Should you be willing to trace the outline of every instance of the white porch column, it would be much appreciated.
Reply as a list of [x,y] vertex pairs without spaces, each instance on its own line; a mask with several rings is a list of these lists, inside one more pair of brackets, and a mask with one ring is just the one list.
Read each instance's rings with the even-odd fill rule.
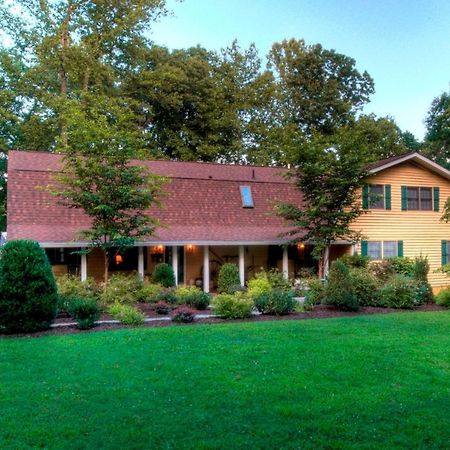
[[83,253],[82,255],[81,253],[81,281],[86,281],[87,279],[87,255]]
[[178,247],[176,246],[172,246],[172,266],[174,274],[175,280],[175,284],[177,287],[178,283]]
[[240,282],[241,286],[245,286],[245,261],[244,246],[240,244],[239,249],[239,274]]
[[329,246],[325,249],[324,256],[324,277],[326,277],[328,276],[329,268],[330,247],[329,248]]
[[209,292],[209,276],[210,272],[209,263],[209,246],[205,245],[207,246],[204,246],[203,261],[203,288],[204,292]]
[[144,249],[141,245],[139,248],[138,246],[138,272],[139,276],[143,281],[144,277]]
[[286,279],[288,279],[288,273],[289,269],[288,262],[288,249],[287,247],[283,247],[282,266],[283,277]]

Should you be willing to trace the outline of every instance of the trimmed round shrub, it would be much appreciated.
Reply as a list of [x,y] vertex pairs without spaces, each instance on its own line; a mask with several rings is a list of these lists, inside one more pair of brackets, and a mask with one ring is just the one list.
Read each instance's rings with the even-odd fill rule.
[[430,268],[429,263],[427,257],[420,256],[415,258],[412,270],[412,276],[416,281],[418,285],[417,292],[418,300],[421,304],[426,303],[432,303],[434,299],[432,288],[428,281],[428,275]]
[[95,301],[82,298],[72,298],[69,305],[69,314],[76,320],[78,329],[88,329],[94,327],[95,323],[100,317],[100,310]]
[[125,325],[139,325],[144,324],[145,314],[136,308],[132,306],[124,304],[116,304],[108,307],[108,312],[114,319],[118,320]]
[[325,300],[326,304],[335,306],[339,309],[347,311],[356,311],[359,307],[357,299],[348,267],[340,260],[336,260],[331,264],[330,271],[325,293]]
[[450,308],[450,288],[449,288],[441,290],[435,297],[436,301],[436,305],[437,304],[441,306]]
[[360,306],[371,306],[375,307],[380,306],[380,297],[379,295],[380,283],[373,273],[367,269],[362,267],[355,267],[350,269],[351,281],[356,295],[357,301]]
[[394,308],[411,309],[421,304],[417,294],[417,281],[403,275],[394,275],[380,291],[380,302],[387,307]]
[[190,308],[185,306],[181,306],[173,311],[172,314],[172,320],[173,322],[184,323],[190,323],[194,321],[195,317],[195,311]]
[[415,261],[408,257],[394,257],[386,259],[387,260],[396,274],[408,276],[413,276],[414,262]]
[[137,302],[137,294],[141,287],[141,282],[137,277],[118,274],[111,276],[108,282],[104,287],[99,297],[99,303],[102,307],[106,307],[117,304],[125,304],[130,305]]
[[254,299],[254,303],[257,310],[264,314],[285,315],[290,313],[293,311],[296,304],[293,293],[291,292],[279,290],[273,290],[266,293],[261,294]]
[[219,316],[228,319],[240,319],[247,318],[251,316],[254,305],[253,301],[244,294],[238,292],[233,294],[220,294],[215,297],[213,301],[214,312]]
[[141,288],[136,292],[136,300],[141,303],[157,303],[159,296],[164,290],[164,289],[160,284],[156,284],[145,282]]
[[21,332],[30,332],[44,330],[49,328],[56,315],[58,300],[57,287],[52,269],[45,252],[37,242],[26,240],[9,241],[2,249],[0,263],[0,332],[10,333]]
[[155,266],[152,275],[152,282],[155,283],[160,284],[165,287],[171,287],[175,286],[175,277],[173,269],[169,264],[164,263],[160,263]]
[[226,263],[221,266],[219,273],[218,280],[218,293],[231,293],[231,289],[240,284],[239,270],[237,265],[232,263]]
[[211,295],[208,293],[202,291],[194,286],[189,287],[179,287],[176,292],[177,299],[178,303],[183,304],[190,306],[199,310],[205,310],[209,306],[211,299]]
[[248,286],[247,293],[251,298],[255,298],[261,294],[269,292],[272,288],[271,284],[265,271],[261,271],[256,274],[255,277],[247,282],[247,288]]

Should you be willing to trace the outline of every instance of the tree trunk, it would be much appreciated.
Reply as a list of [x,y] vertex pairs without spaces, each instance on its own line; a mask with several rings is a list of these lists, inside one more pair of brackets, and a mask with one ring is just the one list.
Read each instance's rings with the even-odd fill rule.
[[108,270],[109,266],[109,252],[105,250],[104,253],[104,282],[106,286],[108,282],[108,278],[109,272]]

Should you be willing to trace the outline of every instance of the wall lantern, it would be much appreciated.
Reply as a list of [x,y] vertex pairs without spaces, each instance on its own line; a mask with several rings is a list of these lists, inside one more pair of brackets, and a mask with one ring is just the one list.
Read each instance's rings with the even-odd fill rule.
[[300,243],[297,245],[297,249],[300,251],[301,251],[305,249],[305,245],[304,243]]
[[122,255],[118,254],[116,255],[115,256],[115,264],[118,265],[122,263],[123,262],[123,258]]
[[186,249],[187,253],[194,253],[194,249],[195,249],[194,245],[190,244],[186,246]]
[[154,254],[162,254],[164,253],[164,249],[163,245],[159,245],[152,247],[151,253]]

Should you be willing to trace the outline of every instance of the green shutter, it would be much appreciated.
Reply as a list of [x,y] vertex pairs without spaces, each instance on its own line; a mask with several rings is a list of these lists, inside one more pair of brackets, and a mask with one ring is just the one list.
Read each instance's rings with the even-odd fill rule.
[[363,209],[368,209],[369,205],[369,187],[368,185],[364,185],[363,187],[363,191],[362,204]]
[[391,185],[387,184],[386,186],[385,184],[385,209],[387,210],[391,210]]
[[367,256],[368,254],[368,242],[366,241],[361,241],[361,255],[363,256]]
[[401,189],[401,209],[402,211],[406,211],[407,209],[407,188],[406,186],[402,186]]
[[403,257],[403,241],[401,240],[397,242],[397,256],[399,257]]
[[447,242],[446,240],[442,240],[441,243],[441,261],[442,265],[448,264],[447,263],[447,256],[448,258],[447,251]]
[[438,211],[440,210],[439,203],[439,196],[440,194],[439,187],[434,187],[433,190],[434,207],[434,211],[440,212]]

